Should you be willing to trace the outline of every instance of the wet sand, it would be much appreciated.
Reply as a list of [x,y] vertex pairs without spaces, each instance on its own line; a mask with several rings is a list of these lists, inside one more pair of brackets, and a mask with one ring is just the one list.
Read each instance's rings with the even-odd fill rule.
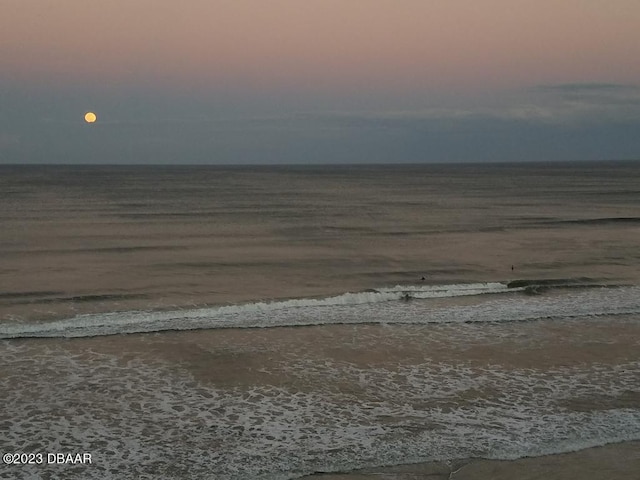
[[640,471],[640,442],[635,441],[592,448],[575,452],[506,461],[478,459],[469,459],[453,461],[449,464],[437,462],[372,469],[365,469],[348,473],[320,474],[311,475],[303,478],[318,480],[414,480],[418,479],[439,480],[530,480],[536,479],[555,480],[636,480]]

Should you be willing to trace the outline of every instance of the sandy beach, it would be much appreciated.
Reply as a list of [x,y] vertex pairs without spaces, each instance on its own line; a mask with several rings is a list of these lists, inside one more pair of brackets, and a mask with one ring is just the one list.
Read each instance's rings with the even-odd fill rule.
[[506,461],[478,459],[457,460],[447,463],[436,462],[375,469],[365,469],[348,473],[320,474],[303,477],[307,479],[322,480],[414,480],[418,479],[439,480],[532,480],[540,479],[551,480],[636,480],[640,471],[640,442],[627,442],[582,450],[575,452]]

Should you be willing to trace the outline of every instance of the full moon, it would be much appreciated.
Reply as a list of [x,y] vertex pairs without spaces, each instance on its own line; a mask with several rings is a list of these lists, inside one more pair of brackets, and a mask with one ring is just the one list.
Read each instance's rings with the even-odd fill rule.
[[95,113],[91,112],[87,112],[84,117],[84,118],[87,123],[94,123],[97,119],[97,117]]

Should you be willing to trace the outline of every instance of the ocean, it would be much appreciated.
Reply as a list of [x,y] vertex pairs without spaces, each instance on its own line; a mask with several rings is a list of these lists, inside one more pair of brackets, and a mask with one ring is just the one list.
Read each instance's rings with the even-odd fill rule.
[[203,166],[0,166],[0,454],[0,478],[131,479],[294,479],[322,472],[348,472],[363,468],[474,458],[510,460],[573,451],[640,438],[640,162],[579,162],[571,163],[229,167]]

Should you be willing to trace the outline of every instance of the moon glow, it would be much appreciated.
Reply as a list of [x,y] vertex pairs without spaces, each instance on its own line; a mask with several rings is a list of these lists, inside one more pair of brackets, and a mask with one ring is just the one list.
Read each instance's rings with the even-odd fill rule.
[[87,112],[84,117],[84,120],[88,123],[94,123],[97,119],[97,117],[95,113],[91,112]]

